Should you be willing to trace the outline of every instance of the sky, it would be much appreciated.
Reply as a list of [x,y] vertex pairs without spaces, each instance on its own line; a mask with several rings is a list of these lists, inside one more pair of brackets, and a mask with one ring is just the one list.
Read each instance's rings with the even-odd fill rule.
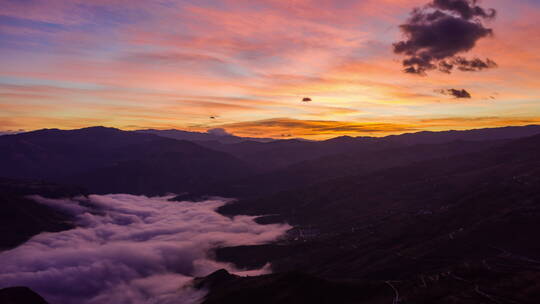
[[[470,0],[213,0],[0,0],[0,133],[47,128],[69,129],[100,125],[130,130],[151,128],[202,131],[219,128],[240,136],[323,139],[342,135],[359,136],[380,136],[425,130],[465,129],[540,123],[540,26],[540,2],[536,0],[485,0],[474,3]],[[458,2],[481,8],[469,17],[451,5]],[[437,10],[444,12],[437,25],[425,17]],[[475,57],[488,65],[479,68],[471,62]],[[454,66],[453,71],[443,70],[442,62]],[[442,27],[449,18],[454,27]],[[431,35],[427,45],[423,35]]]

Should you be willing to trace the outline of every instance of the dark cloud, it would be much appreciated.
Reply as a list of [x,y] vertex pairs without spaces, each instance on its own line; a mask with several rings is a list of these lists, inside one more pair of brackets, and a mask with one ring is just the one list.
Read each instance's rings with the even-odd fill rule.
[[455,89],[451,88],[453,89],[438,90],[437,92],[441,93],[442,94],[452,96],[459,99],[469,99],[471,98],[471,94],[467,91],[464,89]]
[[471,60],[467,60],[466,58],[460,57],[455,57],[453,61],[457,68],[461,70],[462,71],[479,71],[485,69],[497,67],[497,65],[493,60],[489,59],[489,58],[484,61],[478,58],[475,58]]
[[474,0],[473,1],[465,0],[434,0],[430,6],[436,9],[446,10],[452,12],[459,14],[463,19],[469,20],[475,17],[490,19],[496,17],[496,12],[494,9],[490,9],[486,10],[481,7],[476,5],[478,1]]
[[75,304],[142,303],[199,303],[206,292],[188,288],[193,276],[204,276],[218,269],[224,268],[241,275],[256,275],[269,272],[269,267],[250,271],[241,271],[228,264],[210,260],[206,255],[212,247],[260,244],[275,240],[291,227],[286,224],[260,225],[254,222],[254,217],[240,216],[229,218],[219,214],[214,210],[226,202],[218,199],[198,203],[169,201],[169,197],[156,197],[152,198],[122,194],[110,195],[92,195],[75,199],[47,199],[35,196],[34,200],[76,215],[79,228],[56,233],[41,233],[17,248],[0,253],[0,288],[22,285],[30,287],[51,303]]
[[308,97],[304,97],[302,100],[302,102],[311,102],[312,100],[312,99]]
[[406,73],[425,75],[427,71],[437,69],[448,74],[455,68],[464,71],[475,71],[495,67],[495,62],[490,59],[482,60],[478,58],[469,60],[457,55],[469,51],[474,48],[478,40],[492,35],[493,31],[485,26],[483,21],[494,18],[497,12],[492,9],[486,10],[476,5],[477,0],[435,0],[424,7],[414,9],[407,23],[400,26],[402,32],[406,36],[406,40],[394,43],[394,53],[401,54],[408,56],[402,62]]

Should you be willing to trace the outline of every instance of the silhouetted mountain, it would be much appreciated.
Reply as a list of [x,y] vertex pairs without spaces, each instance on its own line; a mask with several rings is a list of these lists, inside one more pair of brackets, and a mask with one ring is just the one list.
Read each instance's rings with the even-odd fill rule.
[[478,303],[492,298],[501,303],[536,303],[540,298],[540,287],[526,287],[540,279],[540,245],[533,241],[540,228],[540,136],[532,136],[470,153],[421,161],[365,174],[353,175],[281,193],[257,200],[246,200],[222,207],[220,211],[229,214],[274,214],[270,220],[284,220],[296,226],[287,239],[272,245],[233,247],[216,250],[217,259],[236,262],[241,266],[256,267],[271,261],[277,271],[300,271],[330,279],[345,279],[383,281],[400,281],[399,288],[403,303]]
[[350,282],[330,281],[303,273],[291,272],[267,275],[256,277],[241,277],[233,275],[222,269],[215,272],[204,278],[195,279],[194,287],[199,288],[208,288],[213,291],[203,300],[203,304],[225,303],[246,304],[256,303],[267,304],[279,303],[286,304],[309,304],[318,303],[323,304],[344,303],[387,303],[392,301],[393,295],[388,292],[388,288],[384,283]]
[[27,198],[26,195],[40,195],[51,198],[55,198],[68,197],[85,194],[84,190],[77,187],[62,186],[54,184],[37,181],[26,181],[0,178],[0,223],[0,250],[2,250],[14,247],[24,242],[33,236],[44,231],[53,232],[70,229],[74,227],[68,215]]
[[49,304],[42,297],[30,289],[26,287],[12,287],[0,289],[0,303],[3,304]]
[[[247,141],[231,144],[223,144],[216,142],[212,142],[200,143],[205,146],[212,149],[228,153],[250,164],[255,167],[260,171],[270,171],[286,167],[292,164],[306,160],[315,159],[326,155],[339,153],[347,150],[345,145],[327,145],[320,142],[292,139],[290,140],[279,140],[265,143],[252,141]],[[365,143],[357,143],[361,146]]]
[[305,161],[315,161],[326,156],[344,154],[366,153],[379,151],[385,149],[424,144],[439,144],[457,141],[490,141],[514,139],[540,134],[540,126],[533,125],[521,127],[508,127],[458,131],[422,132],[389,136],[380,138],[374,137],[352,137],[344,136],[322,141],[309,141],[293,139],[289,140],[279,140],[267,143],[248,141],[231,144],[224,144],[217,142],[208,142],[202,143],[204,146],[231,154],[259,169],[267,172],[282,169],[297,163]]
[[250,173],[249,167],[237,159],[222,152],[213,151],[190,142],[165,138],[154,135],[122,131],[116,129],[100,127],[88,128],[68,131],[49,129],[14,135],[0,136],[0,160],[1,174],[7,177],[43,179],[82,185],[92,192],[99,193],[125,192],[129,193],[158,194],[169,192],[179,193],[207,187],[217,181],[245,176]]
[[528,126],[515,126],[492,128],[476,129],[460,131],[455,130],[434,132],[426,131],[421,132],[387,136],[386,139],[393,142],[411,145],[420,144],[436,144],[459,140],[474,141],[499,140],[504,139],[514,139],[532,136],[540,134],[540,125],[530,125]]
[[230,181],[214,186],[212,190],[218,194],[235,197],[249,197],[260,196],[276,192],[305,186],[319,182],[345,176],[357,174],[365,174],[386,168],[390,168],[420,161],[441,157],[446,157],[483,150],[488,147],[504,144],[503,140],[495,141],[456,141],[440,144],[428,144],[406,145],[394,147],[385,143],[365,143],[365,148],[354,152],[324,156],[316,159],[298,162],[284,168],[279,169],[238,180]]
[[[99,127],[68,131],[46,130],[0,137],[0,165],[4,176],[41,178],[86,186],[90,192],[117,192],[140,193],[187,192],[181,197],[192,198],[206,194],[238,195],[245,198],[219,209],[224,214],[271,215],[256,219],[261,223],[285,221],[295,226],[286,237],[273,244],[219,248],[214,251],[215,259],[234,263],[245,269],[260,267],[271,261],[275,274],[248,278],[237,277],[222,271],[197,281],[196,286],[211,289],[205,303],[358,303],[496,303],[538,303],[540,296],[540,245],[534,241],[540,228],[540,135],[524,136],[540,133],[540,126],[528,126],[465,131],[425,132],[380,138],[341,137],[319,142],[284,140],[265,143],[249,141],[230,144],[208,141],[204,145],[152,135]],[[71,196],[85,192],[77,188],[56,186],[49,183],[0,180],[0,193],[3,249],[14,246],[42,231],[57,231],[71,227],[69,217],[25,198],[27,194],[40,194],[51,197]]]
[[204,142],[214,142],[218,143],[225,144],[239,143],[245,141],[264,142],[268,142],[275,141],[275,139],[269,138],[264,138],[242,137],[237,136],[229,134],[220,134],[218,135],[210,133],[196,132],[179,130],[175,129],[164,130],[148,129],[143,130],[137,130],[136,132],[156,135],[164,137],[195,142],[202,142],[199,144],[204,144]]
[[[196,280],[196,287],[210,288],[210,292],[202,303],[206,304],[277,303],[304,304],[323,303],[359,303],[374,304],[395,303],[414,304],[418,303],[457,304],[500,303],[538,303],[540,289],[536,283],[540,278],[538,271],[517,271],[509,272],[489,271],[473,265],[466,267],[461,267],[436,274],[421,276],[412,280],[336,280],[323,279],[309,274],[298,272],[288,272],[252,277],[241,277],[220,273],[220,280],[216,280],[216,274],[222,270],[212,274],[207,277]],[[480,277],[475,281],[469,281],[471,276]]]
[[[266,143],[249,141],[231,144],[208,141],[204,143],[206,148],[188,141],[170,139],[158,135],[122,131],[110,128],[96,127],[68,131],[49,129],[0,137],[0,164],[4,170],[0,174],[5,177],[46,179],[52,181],[83,185],[92,192],[125,192],[139,194],[158,194],[166,192],[199,192],[203,194],[247,195],[270,192],[329,179],[350,174],[360,173],[429,158],[432,152],[433,156],[457,154],[462,147],[464,153],[480,146],[470,142],[517,137],[540,131],[539,126],[527,126],[465,131],[426,132],[381,138],[359,137],[341,137],[323,141],[280,140]],[[470,141],[461,145],[456,143],[451,147],[440,147],[431,152],[420,147],[402,152],[398,151],[414,144],[449,143],[457,140]],[[399,156],[394,158],[396,152]]]

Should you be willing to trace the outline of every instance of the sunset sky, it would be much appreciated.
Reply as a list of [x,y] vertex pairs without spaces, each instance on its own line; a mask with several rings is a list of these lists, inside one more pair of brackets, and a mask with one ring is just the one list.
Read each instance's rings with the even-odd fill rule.
[[[48,128],[74,128],[101,125],[129,130],[149,128],[203,131],[214,128],[223,128],[234,135],[284,138],[297,137],[320,139],[342,135],[361,136],[378,136],[424,130],[464,129],[540,123],[540,0],[485,0],[477,3],[484,8],[497,10],[497,17],[481,20],[494,33],[478,40],[471,50],[457,54],[469,58],[490,58],[498,66],[469,72],[454,70],[451,74],[431,69],[424,75],[405,73],[402,61],[408,56],[395,52],[393,44],[407,39],[399,26],[407,23],[412,9],[428,4],[432,0],[190,0],[65,0],[0,0],[0,132]],[[450,93],[452,89],[466,91],[472,98],[456,98]],[[309,97],[312,101],[302,102],[303,97]]]

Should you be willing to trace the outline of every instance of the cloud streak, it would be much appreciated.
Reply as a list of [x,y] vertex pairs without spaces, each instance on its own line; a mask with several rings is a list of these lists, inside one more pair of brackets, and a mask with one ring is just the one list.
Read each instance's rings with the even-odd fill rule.
[[269,272],[268,266],[262,269],[247,271],[236,269],[231,265],[210,260],[207,256],[208,251],[217,246],[232,246],[244,244],[258,244],[274,241],[291,227],[285,224],[259,225],[253,221],[253,217],[241,216],[228,218],[216,213],[215,209],[224,204],[224,200],[216,199],[197,203],[168,201],[171,197],[149,197],[120,194],[110,195],[91,195],[87,198],[56,200],[34,196],[34,200],[76,215],[79,228],[57,233],[44,233],[36,236],[26,243],[12,250],[0,253],[0,288],[17,285],[27,286],[35,290],[52,303],[196,303],[204,296],[204,292],[191,289],[189,284],[193,276],[204,276],[222,267],[245,276]]
[[411,125],[395,123],[360,122],[342,121],[316,120],[301,120],[286,118],[271,119],[256,121],[235,123],[222,125],[221,127],[236,135],[247,136],[253,136],[264,133],[272,137],[279,138],[282,134],[286,134],[290,137],[330,136],[340,134],[352,134],[352,135],[373,133],[382,135],[394,132],[403,132],[416,130]]
[[[392,134],[398,134],[428,130],[438,131],[452,129],[459,130],[505,126],[520,126],[540,123],[540,118],[533,116],[455,116],[448,115],[441,117],[403,116],[382,121],[378,119],[367,119],[360,121],[303,120],[286,118],[252,121],[219,125],[226,131],[237,136],[253,137],[264,133],[267,137],[282,138],[300,137],[318,139],[326,139],[345,134],[351,136],[384,136]],[[448,90],[434,90],[439,94],[443,93],[454,98],[467,98],[468,91],[463,89],[452,89]],[[439,107],[461,104],[453,100],[445,103],[438,102]]]

